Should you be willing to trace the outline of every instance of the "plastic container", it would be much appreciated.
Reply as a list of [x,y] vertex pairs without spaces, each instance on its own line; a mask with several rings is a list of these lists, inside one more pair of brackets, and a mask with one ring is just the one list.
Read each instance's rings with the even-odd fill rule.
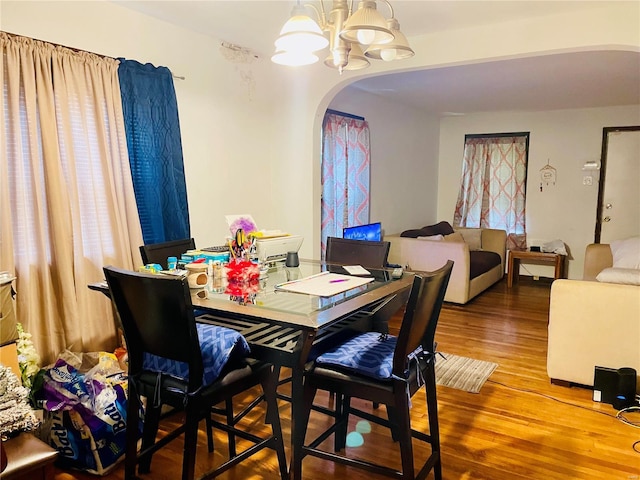
[[167,266],[168,270],[175,270],[177,267],[177,257],[173,256],[171,256],[167,258]]

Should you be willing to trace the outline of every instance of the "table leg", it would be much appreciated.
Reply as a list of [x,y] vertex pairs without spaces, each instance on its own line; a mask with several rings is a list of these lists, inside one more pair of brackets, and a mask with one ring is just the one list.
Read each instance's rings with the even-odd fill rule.
[[509,260],[509,270],[507,278],[507,285],[510,289],[517,280],[518,280],[520,264],[520,260],[516,258],[512,255],[510,255]]
[[289,477],[292,480],[302,480],[302,449],[304,444],[306,427],[301,419],[304,413],[304,365],[309,355],[315,334],[311,332],[303,332],[300,339],[302,346],[299,361],[295,363],[292,369],[291,394],[291,455]]
[[563,278],[564,270],[564,256],[560,255],[557,255],[555,259],[555,267],[554,278],[556,279]]

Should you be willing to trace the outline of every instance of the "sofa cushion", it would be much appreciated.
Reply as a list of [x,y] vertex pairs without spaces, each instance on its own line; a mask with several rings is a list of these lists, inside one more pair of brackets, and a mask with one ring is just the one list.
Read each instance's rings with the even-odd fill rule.
[[471,228],[468,229],[464,228],[456,231],[456,232],[461,234],[465,242],[469,246],[469,250],[474,251],[481,250],[481,236],[482,232],[481,229]]
[[447,235],[453,233],[454,231],[450,224],[445,221],[443,221],[436,224],[423,227],[420,229],[415,229],[407,230],[401,233],[400,237],[407,237],[416,238],[420,236],[423,237],[431,236],[440,234],[441,235]]
[[416,238],[420,240],[435,241],[442,241],[444,238],[444,236],[440,234],[436,235],[428,236],[420,236]]
[[470,251],[470,280],[475,278],[487,272],[497,266],[501,265],[501,259],[500,255],[494,252],[477,250],[478,251]]
[[634,237],[623,240],[612,241],[610,245],[613,257],[613,267],[618,268],[640,269],[640,237]]
[[454,232],[454,233],[444,236],[444,241],[451,242],[464,242],[464,237],[458,232]]
[[596,280],[600,282],[633,285],[640,285],[640,269],[619,268],[615,268],[605,268],[597,275]]

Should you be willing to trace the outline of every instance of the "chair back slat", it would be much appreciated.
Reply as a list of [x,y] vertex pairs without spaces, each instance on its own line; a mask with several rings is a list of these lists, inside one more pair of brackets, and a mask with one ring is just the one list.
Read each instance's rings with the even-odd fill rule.
[[156,263],[162,265],[163,268],[167,269],[167,257],[174,256],[178,258],[187,251],[195,249],[195,240],[192,238],[158,243],[139,246],[143,264]]
[[394,354],[393,367],[393,374],[399,377],[403,378],[408,368],[407,357],[420,346],[427,352],[433,352],[435,332],[443,301],[453,265],[453,261],[449,260],[443,267],[433,272],[422,272],[416,273],[406,306]]
[[390,242],[382,241],[375,241],[357,240],[334,237],[327,237],[327,245],[325,258],[326,262],[345,265],[360,265],[364,267],[375,268],[386,268],[388,255],[390,247]]
[[169,359],[187,363],[189,367],[189,379],[191,386],[196,387],[202,382],[203,365],[189,288],[186,279],[182,278],[128,271],[112,267],[105,267],[104,271],[111,295],[122,324],[129,354],[129,373],[135,375],[142,371],[142,360],[145,352]]

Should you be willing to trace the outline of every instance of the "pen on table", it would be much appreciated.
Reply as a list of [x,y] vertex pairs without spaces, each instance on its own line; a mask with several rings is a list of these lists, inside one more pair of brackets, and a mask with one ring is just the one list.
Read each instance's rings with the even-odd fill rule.
[[350,279],[333,279],[332,281],[331,279],[329,283],[336,283],[345,282],[349,280]]
[[325,271],[319,273],[311,275],[307,277],[297,279],[288,281],[275,285],[275,288],[283,287],[288,285],[305,281],[309,281],[311,279],[329,274],[331,272]]

